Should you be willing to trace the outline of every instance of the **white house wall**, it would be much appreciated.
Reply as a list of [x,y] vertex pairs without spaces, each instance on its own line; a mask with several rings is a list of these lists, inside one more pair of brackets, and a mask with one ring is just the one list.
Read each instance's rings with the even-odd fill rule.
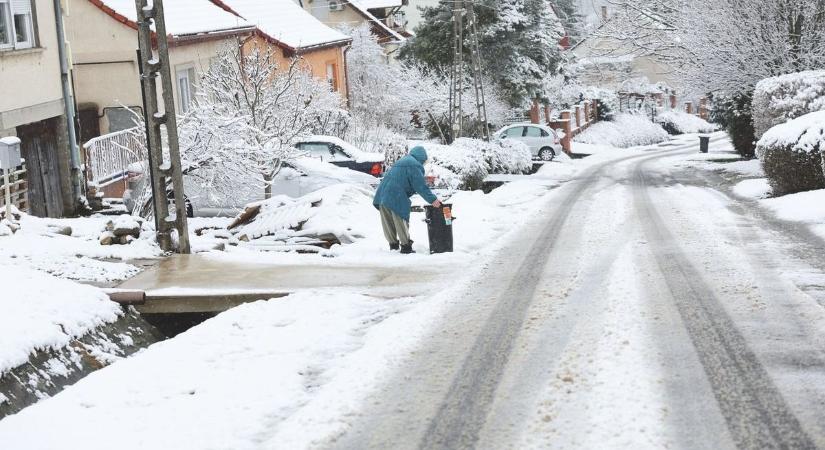
[[35,0],[38,41],[38,48],[13,51],[0,51],[0,134],[5,135],[11,134],[14,127],[62,115],[64,111],[63,105],[54,11],[52,0]]

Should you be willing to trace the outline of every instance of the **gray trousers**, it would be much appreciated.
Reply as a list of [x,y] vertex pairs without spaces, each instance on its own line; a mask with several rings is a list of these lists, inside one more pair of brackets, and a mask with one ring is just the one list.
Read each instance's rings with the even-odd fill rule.
[[410,245],[409,225],[408,222],[403,219],[391,210],[381,205],[379,209],[380,213],[382,226],[385,237],[390,244]]

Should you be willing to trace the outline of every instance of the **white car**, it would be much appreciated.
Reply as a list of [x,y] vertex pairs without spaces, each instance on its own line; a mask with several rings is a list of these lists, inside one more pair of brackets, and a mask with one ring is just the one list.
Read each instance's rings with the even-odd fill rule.
[[498,139],[511,139],[520,141],[528,145],[534,158],[544,161],[551,161],[558,155],[563,153],[561,142],[562,135],[548,127],[542,125],[529,123],[530,124],[515,124],[507,126],[497,131],[493,136]]

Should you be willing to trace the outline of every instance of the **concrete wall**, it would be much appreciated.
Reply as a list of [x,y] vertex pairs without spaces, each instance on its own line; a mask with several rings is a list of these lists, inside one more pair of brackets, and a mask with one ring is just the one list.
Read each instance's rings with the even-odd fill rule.
[[13,134],[14,127],[62,115],[64,111],[62,96],[54,10],[52,0],[33,0],[36,11],[36,32],[38,40],[35,48],[20,50],[0,50],[0,132],[4,135]]

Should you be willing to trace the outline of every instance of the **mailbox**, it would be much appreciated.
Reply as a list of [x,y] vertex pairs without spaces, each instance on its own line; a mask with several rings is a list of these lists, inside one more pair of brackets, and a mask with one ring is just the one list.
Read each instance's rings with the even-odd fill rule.
[[0,169],[7,170],[12,170],[21,165],[20,139],[16,137],[7,137],[0,139]]

